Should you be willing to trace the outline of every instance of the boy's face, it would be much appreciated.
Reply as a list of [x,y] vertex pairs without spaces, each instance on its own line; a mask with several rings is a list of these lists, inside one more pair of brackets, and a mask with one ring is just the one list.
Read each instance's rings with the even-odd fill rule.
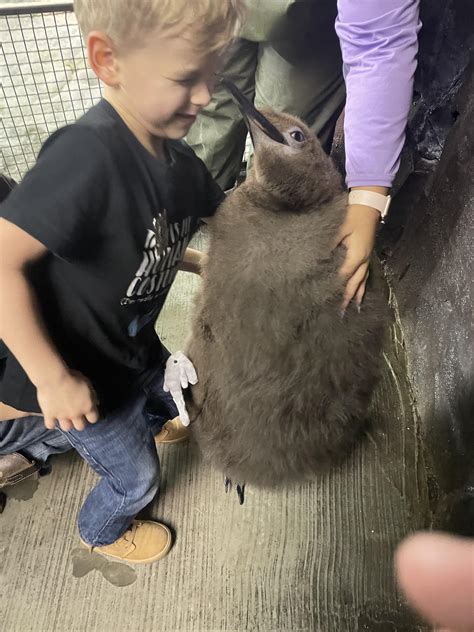
[[214,78],[220,59],[218,53],[198,53],[192,45],[192,40],[182,36],[151,35],[147,37],[145,45],[118,57],[120,84],[117,95],[128,113],[151,135],[171,139],[180,139],[186,135],[201,109],[207,105],[210,101]]

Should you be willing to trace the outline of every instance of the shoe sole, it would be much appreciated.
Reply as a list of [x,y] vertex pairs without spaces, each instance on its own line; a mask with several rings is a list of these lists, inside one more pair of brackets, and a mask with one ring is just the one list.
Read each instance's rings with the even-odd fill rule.
[[168,536],[168,540],[166,545],[164,549],[158,554],[150,558],[145,559],[141,560],[135,560],[126,558],[108,553],[103,552],[94,547],[92,547],[79,538],[82,545],[91,551],[107,558],[112,558],[130,564],[145,564],[154,562],[159,560],[166,556],[172,547],[172,535],[170,530],[165,525],[161,525],[166,531]]

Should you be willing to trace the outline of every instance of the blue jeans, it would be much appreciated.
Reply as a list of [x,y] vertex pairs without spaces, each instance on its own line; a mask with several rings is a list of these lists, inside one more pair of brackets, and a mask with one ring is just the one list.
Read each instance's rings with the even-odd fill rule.
[[88,424],[83,431],[72,430],[67,432],[46,429],[41,417],[28,417],[0,423],[0,455],[18,452],[42,462],[52,454],[75,448],[101,478],[86,499],[79,513],[78,525],[81,538],[91,546],[102,546],[113,543],[127,530],[133,519],[154,497],[159,490],[160,466],[154,440],[154,436],[166,421],[177,416],[178,412],[171,396],[163,391],[163,375],[164,367],[160,367],[129,399],[121,408],[102,418],[95,424]]

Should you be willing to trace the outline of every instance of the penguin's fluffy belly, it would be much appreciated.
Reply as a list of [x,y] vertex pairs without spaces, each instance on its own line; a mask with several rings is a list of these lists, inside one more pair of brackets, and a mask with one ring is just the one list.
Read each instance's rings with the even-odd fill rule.
[[361,360],[363,369],[359,374],[344,361],[345,373],[340,375],[338,381],[322,370],[326,363],[316,363],[304,369],[291,382],[285,370],[257,378],[258,369],[244,381],[232,380],[224,369],[210,372],[206,388],[207,396],[193,429],[198,443],[205,457],[232,479],[264,486],[273,486],[293,481],[303,480],[340,461],[348,454],[360,435],[365,423],[365,413],[376,375],[377,364],[367,356]]
[[244,481],[258,486],[271,487],[307,479],[341,461],[350,453],[362,428],[361,424],[353,423],[342,431],[341,427],[335,428],[336,432],[319,435],[314,433],[310,441],[305,434],[287,430],[283,422],[281,428],[269,429],[265,432],[252,432],[252,428],[238,427],[234,432],[230,432],[219,423],[215,423],[216,419],[203,415],[194,427],[197,440],[205,457],[227,476],[233,480]]

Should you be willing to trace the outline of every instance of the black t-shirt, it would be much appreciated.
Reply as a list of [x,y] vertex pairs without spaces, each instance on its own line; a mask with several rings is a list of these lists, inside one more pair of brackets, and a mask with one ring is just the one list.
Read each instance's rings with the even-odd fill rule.
[[[167,160],[158,160],[143,147],[108,102],[102,100],[74,124],[58,131],[43,146],[36,164],[0,207],[0,215],[24,230],[44,244],[50,252],[28,271],[50,336],[69,367],[80,371],[91,380],[99,396],[103,413],[123,403],[131,388],[161,358],[163,349],[154,329],[155,321],[163,305],[187,245],[201,218],[213,214],[224,195],[194,152],[181,141],[166,141]],[[13,356],[3,344],[0,389],[0,400],[21,410],[39,412],[35,389]]]

